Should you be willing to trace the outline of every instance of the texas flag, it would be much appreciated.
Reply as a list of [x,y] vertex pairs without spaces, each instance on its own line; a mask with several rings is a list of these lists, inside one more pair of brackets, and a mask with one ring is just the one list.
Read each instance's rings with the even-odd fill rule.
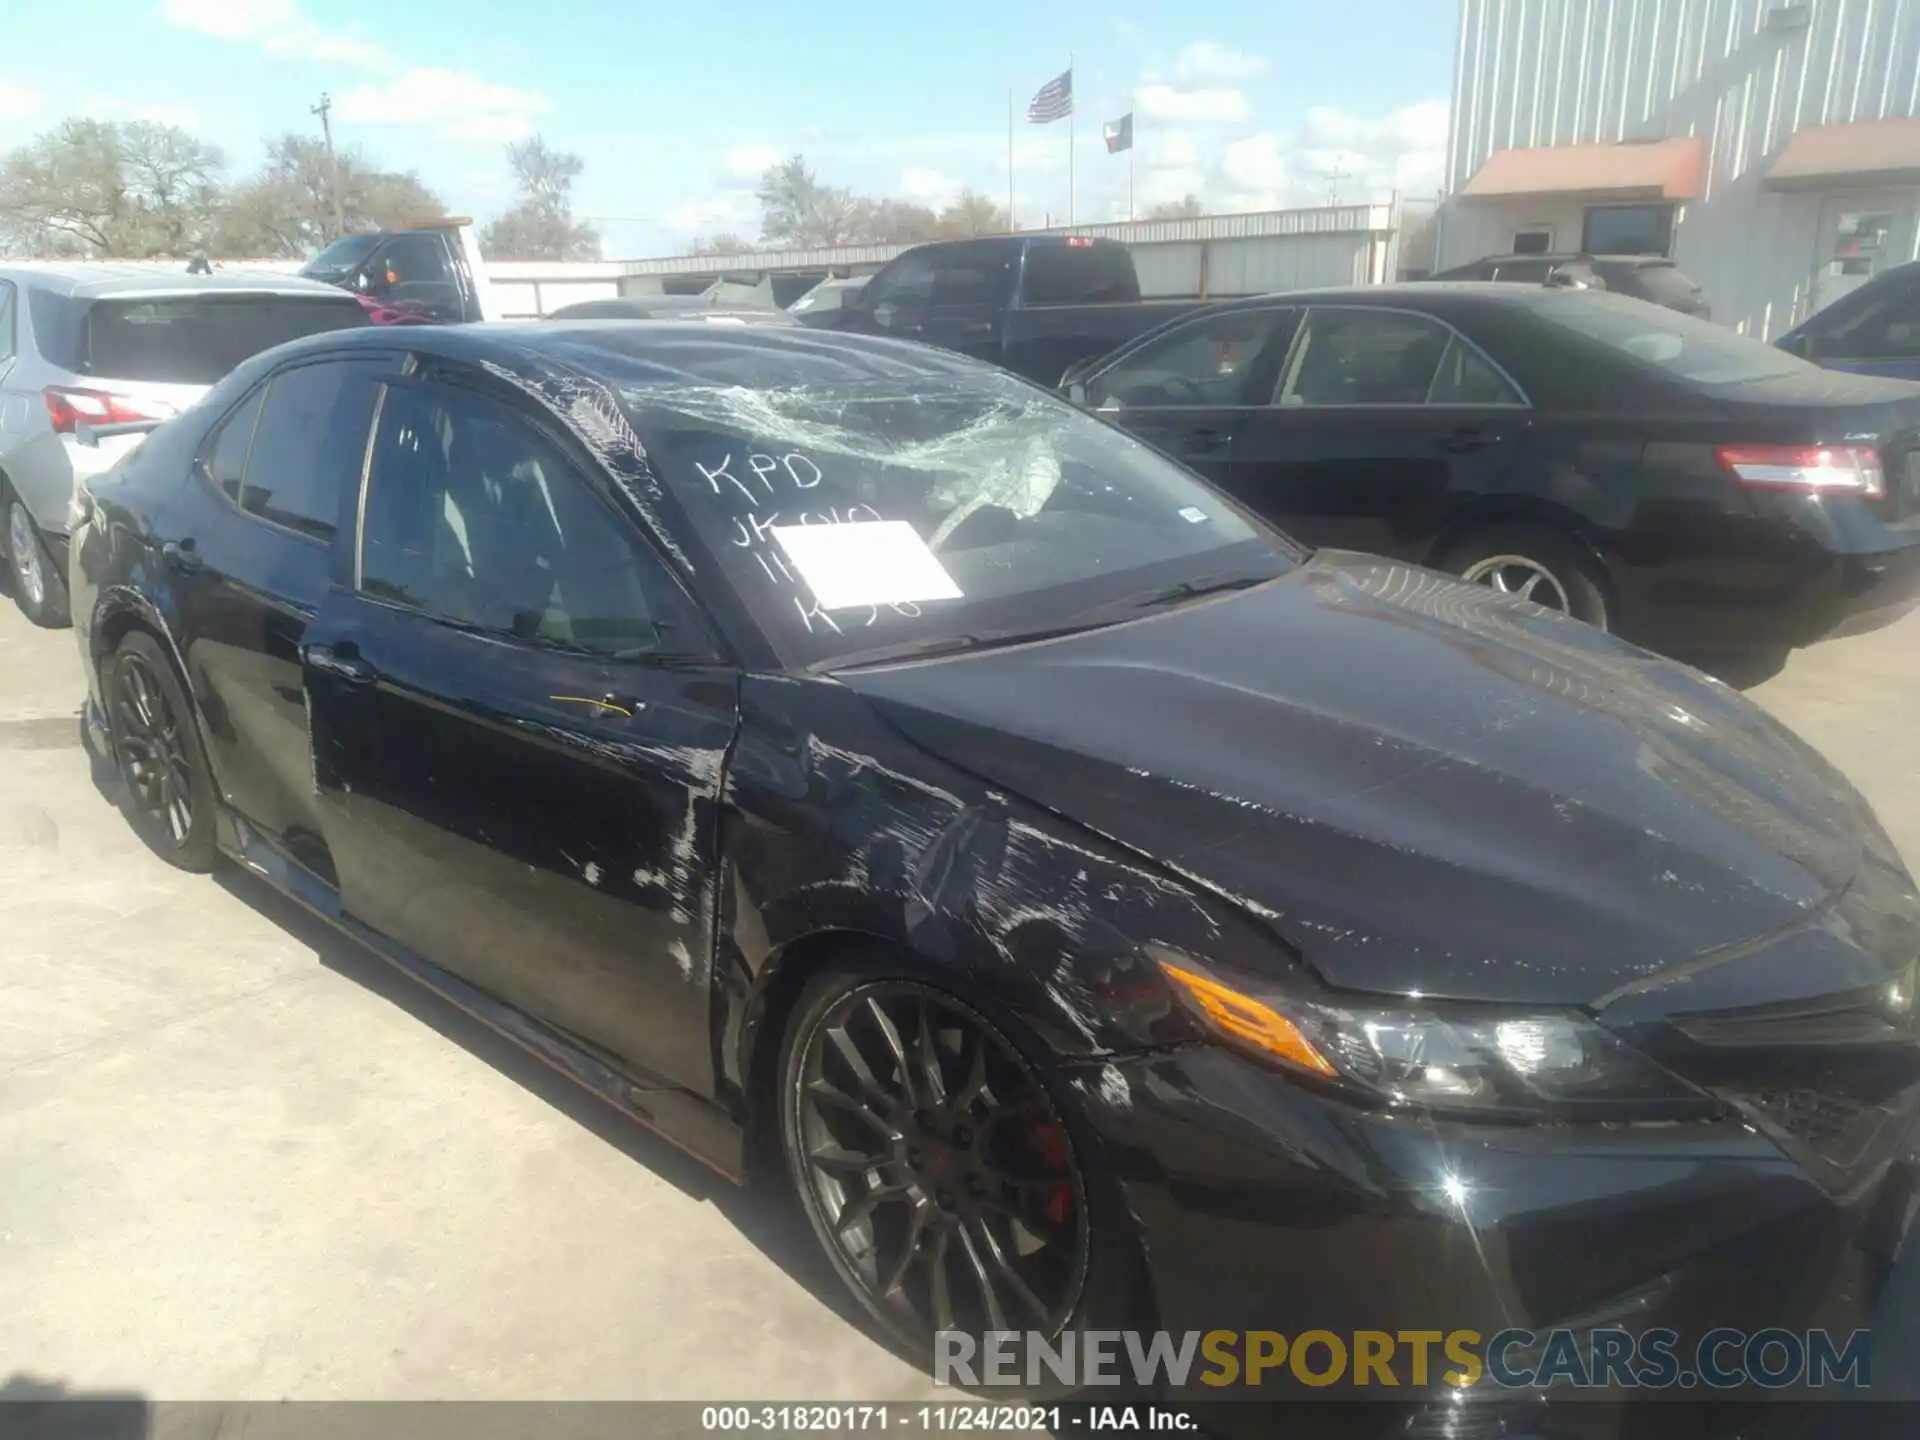
[[1109,154],[1133,149],[1133,114],[1130,112],[1119,119],[1105,123],[1103,127],[1103,137]]

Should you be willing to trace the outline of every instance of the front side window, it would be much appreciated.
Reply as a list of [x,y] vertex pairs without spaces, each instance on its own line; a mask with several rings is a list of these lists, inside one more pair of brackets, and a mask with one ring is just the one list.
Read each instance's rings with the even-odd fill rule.
[[362,465],[372,414],[374,393],[368,369],[379,362],[327,361],[281,370],[268,380],[246,456],[239,503],[248,513],[314,539],[330,541],[335,534],[343,498],[351,492]]
[[1270,357],[1271,346],[1281,343],[1293,312],[1282,309],[1237,309],[1197,319],[1148,342],[1085,383],[1086,401],[1099,409],[1180,406],[1228,406],[1256,403],[1249,387],[1262,360]]
[[904,254],[876,277],[868,287],[867,296],[871,307],[877,308],[882,305],[923,307],[931,303],[934,295],[938,267],[932,252],[922,251]]
[[709,384],[632,386],[621,394],[640,440],[698,537],[787,664],[814,665],[903,645],[980,643],[986,638],[1129,619],[1170,585],[1213,583],[1228,575],[1264,579],[1288,569],[1299,553],[1199,480],[1145,445],[1058,399],[999,372],[941,370],[876,379],[856,371],[774,389]]
[[364,593],[463,626],[568,649],[623,658],[702,649],[660,566],[636,541],[623,517],[606,504],[554,443],[522,417],[495,400],[460,390],[394,385],[387,390],[368,472],[357,587]]
[[1591,255],[1642,255],[1667,256],[1672,252],[1674,209],[1672,205],[1591,206],[1585,213],[1582,252]]
[[1737,384],[1804,372],[1807,363],[1780,350],[1693,315],[1611,293],[1544,290],[1530,302],[1539,319],[1601,345],[1619,357],[1662,374],[1705,384]]
[[1316,308],[1308,311],[1276,399],[1284,407],[1331,407],[1361,405],[1416,405],[1425,403],[1453,337],[1449,328],[1427,317],[1405,312],[1370,309]]

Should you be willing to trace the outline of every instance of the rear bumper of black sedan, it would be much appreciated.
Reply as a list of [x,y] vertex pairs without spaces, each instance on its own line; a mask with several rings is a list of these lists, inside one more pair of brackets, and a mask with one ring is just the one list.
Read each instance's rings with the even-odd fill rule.
[[[1347,1347],[1350,1365],[1337,1381],[1303,1387],[1282,1364],[1251,1387],[1243,1370],[1229,1385],[1203,1359],[1167,1400],[1218,1407],[1233,1423],[1208,1428],[1261,1434],[1260,1416],[1307,1401],[1327,1434],[1426,1433],[1398,1427],[1451,1407],[1538,1407],[1561,1418],[1532,1434],[1618,1434],[1618,1402],[1723,1399],[1698,1377],[1636,1391],[1498,1386],[1484,1378],[1461,1402],[1438,1379],[1450,1367],[1436,1338],[1425,1390],[1416,1385],[1407,1335],[1475,1332],[1483,1344],[1502,1331],[1676,1331],[1679,1370],[1693,1372],[1694,1343],[1715,1328],[1825,1330],[1837,1346],[1867,1327],[1908,1207],[1889,1225],[1888,1197],[1910,1195],[1904,1167],[1881,1163],[1848,1194],[1832,1193],[1750,1126],[1718,1122],[1575,1128],[1452,1125],[1366,1112],[1314,1093],[1224,1049],[1198,1047],[1115,1063],[1086,1092],[1094,1126],[1122,1174],[1125,1194],[1145,1241],[1159,1328],[1172,1334],[1226,1332],[1225,1353],[1244,1357],[1249,1332],[1326,1332]],[[1362,1332],[1395,1340],[1387,1366],[1356,1386],[1351,1357]],[[1526,1347],[1509,1346],[1507,1377],[1529,1367]],[[1307,1368],[1324,1375],[1333,1357],[1322,1343]],[[1856,1387],[1836,1386],[1821,1398],[1859,1398]],[[1881,1159],[1912,1151],[1910,1130]]]

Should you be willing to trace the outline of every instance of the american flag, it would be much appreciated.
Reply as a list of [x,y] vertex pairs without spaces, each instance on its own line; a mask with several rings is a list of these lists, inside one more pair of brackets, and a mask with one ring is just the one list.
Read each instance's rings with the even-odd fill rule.
[[1037,91],[1027,109],[1026,118],[1029,123],[1050,123],[1069,116],[1073,113],[1072,71],[1069,69]]

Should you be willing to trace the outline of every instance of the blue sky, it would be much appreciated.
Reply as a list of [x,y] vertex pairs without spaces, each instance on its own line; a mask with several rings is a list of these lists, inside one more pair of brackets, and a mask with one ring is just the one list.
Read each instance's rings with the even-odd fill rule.
[[[800,151],[834,184],[937,204],[964,184],[1006,199],[1008,90],[1018,108],[1073,58],[1077,100],[1073,206],[1078,220],[1126,216],[1128,161],[1105,154],[1099,124],[1135,107],[1137,205],[1194,191],[1221,210],[1435,192],[1438,186],[1458,8],[1441,0],[1373,0],[1363,9],[1317,0],[1217,0],[1203,8],[1160,0],[1120,4],[986,0],[926,8],[852,0],[824,7],[754,1],[636,7],[598,0],[489,5],[430,0],[98,0],[88,11],[85,67],[34,65],[32,47],[0,54],[0,145],[14,146],[71,113],[147,117],[185,124],[222,147],[237,170],[255,163],[263,137],[318,126],[308,109],[324,91],[333,97],[336,136],[388,167],[417,169],[457,212],[488,216],[511,201],[503,144],[534,129],[587,161],[575,208],[601,225],[610,258],[675,253],[693,233],[755,232],[752,178],[768,160]],[[1015,202],[1023,224],[1068,215],[1067,122],[1034,127],[1015,117]]]

